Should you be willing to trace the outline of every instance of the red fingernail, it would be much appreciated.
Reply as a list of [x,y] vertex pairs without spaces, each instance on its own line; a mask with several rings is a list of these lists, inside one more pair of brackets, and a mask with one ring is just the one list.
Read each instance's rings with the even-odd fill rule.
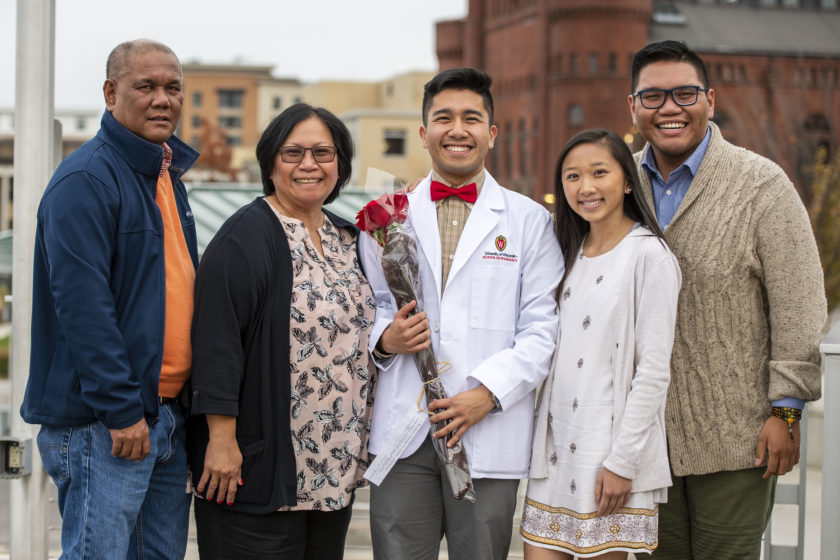
[[227,504],[229,506],[231,506],[233,503],[233,501],[228,501]]
[[244,481],[241,477],[239,480],[239,485],[244,485]]
[[221,504],[223,503],[223,500],[222,499],[218,499],[218,502],[216,503]]

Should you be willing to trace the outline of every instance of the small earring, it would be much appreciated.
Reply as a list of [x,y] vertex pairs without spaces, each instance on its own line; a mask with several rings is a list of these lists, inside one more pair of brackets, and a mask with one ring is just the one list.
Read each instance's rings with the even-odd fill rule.
[[632,192],[632,188],[628,187],[624,189],[626,194],[630,194]]

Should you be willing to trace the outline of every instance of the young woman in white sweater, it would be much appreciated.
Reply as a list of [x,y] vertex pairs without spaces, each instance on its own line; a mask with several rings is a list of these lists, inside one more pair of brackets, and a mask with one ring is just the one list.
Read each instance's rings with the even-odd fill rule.
[[578,558],[626,559],[627,552],[648,553],[657,548],[658,504],[665,502],[671,482],[665,438],[664,411],[681,273],[676,259],[667,247],[655,218],[643,199],[632,154],[619,135],[600,128],[577,133],[565,146],[559,158],[556,173],[556,230],[564,255],[566,270],[558,291],[560,327],[554,361],[537,406],[531,469],[520,531],[525,542],[525,557],[529,560],[556,560]]

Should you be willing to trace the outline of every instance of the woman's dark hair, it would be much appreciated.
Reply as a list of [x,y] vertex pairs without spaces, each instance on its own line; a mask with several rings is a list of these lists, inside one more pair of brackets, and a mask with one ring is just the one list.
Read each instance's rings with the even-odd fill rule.
[[631,188],[631,193],[624,196],[623,205],[624,214],[648,229],[664,243],[664,237],[655,216],[650,209],[641,192],[641,185],[632,153],[624,141],[614,132],[598,128],[581,131],[569,140],[563,148],[557,162],[555,174],[555,229],[564,257],[565,271],[557,292],[558,302],[566,279],[575,263],[584,238],[590,229],[589,223],[574,211],[566,199],[562,183],[562,170],[563,164],[569,153],[578,146],[585,144],[601,144],[605,146],[621,168],[625,179]]
[[276,191],[271,176],[274,170],[275,161],[280,149],[293,129],[301,122],[312,117],[317,118],[326,125],[330,132],[337,151],[338,165],[338,178],[335,186],[325,201],[326,205],[336,199],[341,189],[346,185],[351,175],[354,150],[350,132],[342,121],[327,109],[319,107],[313,107],[304,103],[297,103],[287,108],[274,119],[267,127],[263,133],[256,147],[256,153],[260,168],[264,194],[268,196]]

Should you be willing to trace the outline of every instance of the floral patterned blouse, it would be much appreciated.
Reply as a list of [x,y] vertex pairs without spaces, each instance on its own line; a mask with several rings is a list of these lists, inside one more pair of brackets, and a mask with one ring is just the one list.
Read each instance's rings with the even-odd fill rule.
[[374,317],[375,303],[370,287],[360,268],[356,238],[349,232],[333,225],[326,215],[320,233],[323,256],[317,251],[302,221],[282,215],[271,206],[284,227],[292,257],[294,275],[291,306],[291,434],[296,456],[298,505],[283,510],[337,510],[349,505],[353,490],[364,485],[363,473],[367,465],[367,442],[369,433],[375,369],[369,365],[368,340]]

